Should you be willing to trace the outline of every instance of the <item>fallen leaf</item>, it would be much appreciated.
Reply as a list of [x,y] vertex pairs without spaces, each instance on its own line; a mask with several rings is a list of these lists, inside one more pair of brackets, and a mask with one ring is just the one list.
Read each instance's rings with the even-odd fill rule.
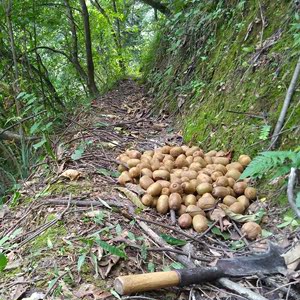
[[300,262],[300,243],[299,243],[289,250],[289,251],[282,255],[284,259],[288,269],[292,270],[296,270],[296,269]]
[[78,180],[82,175],[82,173],[76,170],[72,169],[69,169],[65,171],[58,177],[65,177],[71,180],[71,181]]
[[122,187],[116,187],[116,189],[120,191],[134,204],[139,208],[144,209],[146,208],[142,203],[139,198],[138,196],[126,188]]

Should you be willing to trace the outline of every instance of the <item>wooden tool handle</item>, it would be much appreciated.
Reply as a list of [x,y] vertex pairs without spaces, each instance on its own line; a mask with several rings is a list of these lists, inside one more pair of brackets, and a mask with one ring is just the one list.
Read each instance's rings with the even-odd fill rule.
[[147,291],[162,288],[170,287],[179,285],[180,281],[180,275],[175,271],[169,271],[167,272],[157,272],[144,274],[134,275],[121,276],[116,278],[114,283],[114,287],[117,292],[121,295],[125,295],[133,293]]

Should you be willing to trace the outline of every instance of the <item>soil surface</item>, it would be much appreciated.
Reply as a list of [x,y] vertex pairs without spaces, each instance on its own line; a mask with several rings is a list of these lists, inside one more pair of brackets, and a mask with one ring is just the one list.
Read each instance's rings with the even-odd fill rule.
[[[12,197],[0,212],[1,229],[0,236],[0,245],[8,255],[9,261],[7,268],[0,278],[0,299],[114,299],[121,298],[113,289],[113,283],[116,277],[123,275],[172,270],[182,268],[184,263],[188,266],[215,266],[218,259],[250,254],[255,251],[266,251],[268,239],[285,246],[289,246],[292,239],[297,239],[298,231],[290,232],[287,239],[279,230],[255,242],[246,241],[240,234],[240,225],[232,221],[224,224],[229,228],[229,236],[225,236],[221,231],[211,231],[215,224],[212,224],[204,234],[198,234],[192,230],[181,230],[178,225],[172,225],[170,215],[160,215],[151,208],[141,209],[139,199],[143,191],[132,183],[120,188],[117,182],[118,155],[129,148],[145,151],[165,145],[181,145],[183,140],[179,132],[175,132],[172,122],[167,115],[152,116],[153,100],[146,93],[143,88],[130,79],[122,82],[113,91],[93,101],[91,109],[77,109],[62,132],[52,138],[52,152],[41,163],[33,167],[31,176],[22,185],[22,189]],[[219,283],[205,283],[190,287],[173,287],[135,294],[121,299],[249,299]],[[270,277],[248,276],[234,281],[256,293],[264,295],[269,299],[283,299],[280,297],[298,297],[297,291],[289,286],[283,287],[288,281],[281,275]],[[275,221],[278,215],[277,210],[260,201],[258,205],[268,209]],[[233,242],[237,245],[240,240],[246,245],[234,249]]]

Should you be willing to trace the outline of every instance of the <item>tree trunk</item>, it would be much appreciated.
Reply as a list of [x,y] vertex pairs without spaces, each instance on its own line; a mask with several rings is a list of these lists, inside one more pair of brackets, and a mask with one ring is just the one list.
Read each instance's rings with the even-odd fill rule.
[[94,66],[92,50],[92,44],[91,37],[89,20],[89,16],[85,0],[79,0],[81,5],[82,10],[81,12],[83,20],[85,36],[86,57],[87,61],[88,77],[88,87],[90,95],[90,96],[95,97],[100,94],[99,93],[95,81]]

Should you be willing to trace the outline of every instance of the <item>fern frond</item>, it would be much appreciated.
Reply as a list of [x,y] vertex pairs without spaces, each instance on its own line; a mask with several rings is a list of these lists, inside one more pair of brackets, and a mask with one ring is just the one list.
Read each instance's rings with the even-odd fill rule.
[[266,125],[262,126],[262,127],[260,131],[259,139],[263,140],[267,140],[271,129],[271,126],[269,125]]

